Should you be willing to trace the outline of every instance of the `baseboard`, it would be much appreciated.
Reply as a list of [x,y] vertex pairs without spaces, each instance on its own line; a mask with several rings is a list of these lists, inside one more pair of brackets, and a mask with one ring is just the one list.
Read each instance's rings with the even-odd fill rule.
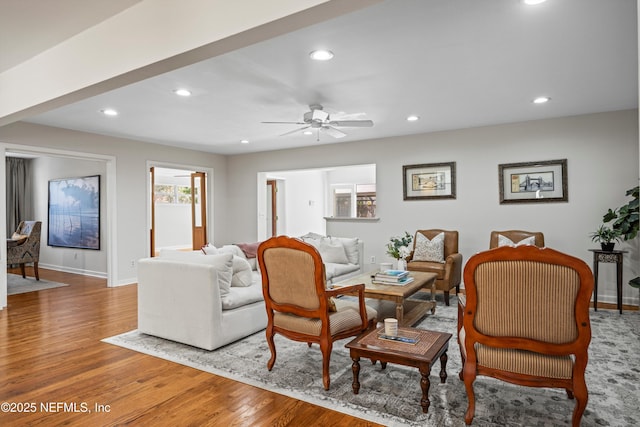
[[100,272],[82,269],[73,268],[61,266],[39,263],[39,267],[45,269],[63,272],[82,275],[106,279],[107,277],[107,272]]

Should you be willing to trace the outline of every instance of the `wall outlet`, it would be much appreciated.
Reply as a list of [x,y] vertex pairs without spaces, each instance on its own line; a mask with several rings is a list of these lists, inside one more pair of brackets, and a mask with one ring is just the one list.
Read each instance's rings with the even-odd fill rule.
[[130,263],[130,265],[132,268],[135,267],[135,260],[131,260]]
[[376,262],[376,258],[375,256],[371,256],[370,259],[370,263],[373,264]]

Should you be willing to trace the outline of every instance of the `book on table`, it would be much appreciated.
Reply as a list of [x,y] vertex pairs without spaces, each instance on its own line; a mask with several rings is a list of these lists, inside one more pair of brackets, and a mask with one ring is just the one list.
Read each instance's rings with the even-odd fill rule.
[[397,279],[378,278],[376,275],[372,280],[373,285],[374,284],[389,285],[398,285],[400,286],[405,285],[411,283],[414,279],[413,277],[407,276]]
[[397,279],[407,277],[409,273],[408,271],[404,270],[385,270],[380,272],[376,273],[376,277],[383,278]]

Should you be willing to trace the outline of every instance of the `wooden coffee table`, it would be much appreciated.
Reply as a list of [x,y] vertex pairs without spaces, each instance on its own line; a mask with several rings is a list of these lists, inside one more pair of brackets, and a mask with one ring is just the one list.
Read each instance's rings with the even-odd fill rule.
[[[365,284],[365,288],[364,297],[368,298],[391,301],[395,303],[395,315],[400,326],[411,326],[415,324],[431,310],[431,314],[435,313],[436,306],[435,295],[435,283],[437,275],[434,273],[411,271],[409,275],[415,279],[407,285],[384,285],[372,283],[372,277],[375,273],[370,273],[357,276],[335,284],[332,287],[346,286],[363,283]],[[408,299],[423,288],[431,288],[431,301]]]
[[360,387],[359,379],[360,363],[360,357],[371,359],[373,363],[380,360],[382,369],[385,369],[388,362],[418,368],[421,375],[420,383],[422,390],[421,406],[424,413],[428,413],[430,402],[428,395],[430,384],[429,376],[432,365],[436,359],[440,359],[441,369],[439,374],[441,383],[445,383],[447,378],[446,368],[448,344],[452,334],[405,327],[399,327],[397,336],[406,336],[415,337],[419,340],[414,344],[392,341],[379,338],[380,334],[384,332],[384,327],[367,331],[357,337],[345,346],[350,349],[350,356],[352,360],[353,381],[352,385],[353,393],[358,395]]

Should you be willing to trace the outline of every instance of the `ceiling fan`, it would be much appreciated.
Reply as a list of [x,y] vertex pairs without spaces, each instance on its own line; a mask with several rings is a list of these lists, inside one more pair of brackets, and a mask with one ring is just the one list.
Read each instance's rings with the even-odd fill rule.
[[369,120],[332,120],[329,113],[323,110],[323,106],[319,104],[313,104],[309,106],[310,110],[303,115],[303,121],[293,122],[261,122],[268,124],[295,124],[304,126],[280,135],[283,136],[299,132],[308,129],[317,130],[317,139],[319,141],[320,131],[335,138],[341,138],[348,135],[337,128],[346,127],[373,127],[373,121]]

